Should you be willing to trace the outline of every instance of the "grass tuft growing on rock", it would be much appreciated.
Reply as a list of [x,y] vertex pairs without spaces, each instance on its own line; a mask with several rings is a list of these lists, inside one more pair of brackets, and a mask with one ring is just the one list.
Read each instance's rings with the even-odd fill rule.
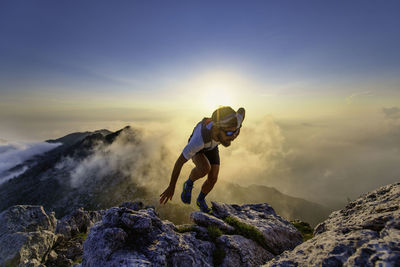
[[197,232],[197,231],[194,226],[178,226],[180,225],[176,226],[176,231],[180,233],[193,232]]
[[208,226],[207,228],[209,236],[210,236],[211,240],[213,240],[215,242],[217,238],[223,234],[223,233],[218,227],[214,226]]
[[73,265],[78,265],[82,263],[82,257],[80,257],[76,259],[73,263]]
[[269,249],[265,239],[262,233],[255,227],[251,225],[244,223],[240,221],[234,217],[230,216],[229,216],[224,219],[224,221],[235,228],[235,231],[232,233],[235,234],[242,235],[243,236],[254,241],[267,250]]
[[313,230],[309,224],[308,223],[297,220],[293,221],[291,221],[291,222],[296,229],[301,233],[304,242],[305,241],[306,241],[312,238],[313,238]]
[[85,241],[87,239],[89,232],[89,231],[85,233],[79,233],[75,236],[72,238],[76,239],[79,239],[83,241]]

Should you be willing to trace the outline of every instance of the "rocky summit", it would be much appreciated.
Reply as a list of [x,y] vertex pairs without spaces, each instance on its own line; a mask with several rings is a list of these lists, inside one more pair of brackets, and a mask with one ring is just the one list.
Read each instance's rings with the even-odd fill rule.
[[264,266],[384,266],[400,266],[400,183],[385,186],[362,196],[358,199],[350,203],[343,209],[332,213],[327,220],[317,226],[314,231],[314,237],[298,246],[294,250],[285,252],[281,255],[269,262]]
[[301,242],[301,235],[294,226],[276,214],[268,204],[257,204],[240,206],[217,203],[213,202],[213,208],[215,216],[195,211],[191,215],[194,224],[177,226],[166,220],[162,221],[152,208],[136,211],[126,208],[112,208],[107,211],[102,221],[94,226],[84,244],[84,250],[82,266],[213,266],[217,265],[226,266],[259,266],[266,262],[282,251],[293,248]]
[[13,206],[0,213],[0,266],[186,266],[400,266],[400,182],[380,188],[350,203],[343,209],[332,213],[329,218],[314,229],[314,237],[303,243],[301,233],[292,224],[277,214],[268,203],[239,205],[212,202],[213,215],[197,212],[190,213],[191,224],[176,225],[169,221],[161,219],[153,207],[130,202],[103,211],[88,211],[78,209],[59,220],[55,218],[53,213],[47,214],[41,206]]

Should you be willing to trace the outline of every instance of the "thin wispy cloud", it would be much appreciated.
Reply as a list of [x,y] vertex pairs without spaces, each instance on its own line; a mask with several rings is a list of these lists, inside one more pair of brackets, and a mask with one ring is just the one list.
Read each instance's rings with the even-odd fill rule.
[[398,107],[393,107],[389,108],[384,108],[382,109],[385,115],[388,119],[392,119],[395,120],[400,119],[400,108]]
[[357,98],[365,97],[369,97],[375,95],[371,92],[369,91],[366,91],[362,92],[354,93],[347,97],[345,99],[346,104],[350,105],[351,103],[352,105]]

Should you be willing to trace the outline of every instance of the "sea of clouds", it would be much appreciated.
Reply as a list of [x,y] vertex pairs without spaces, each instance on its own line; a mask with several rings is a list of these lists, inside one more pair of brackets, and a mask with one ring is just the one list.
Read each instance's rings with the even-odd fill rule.
[[[306,199],[332,207],[339,207],[348,201],[379,186],[399,181],[400,173],[400,109],[396,107],[380,109],[371,114],[360,114],[299,120],[277,119],[270,115],[254,120],[247,114],[239,137],[227,148],[220,146],[221,163],[219,180],[236,183],[243,186],[258,184],[277,188],[281,192]],[[162,122],[148,122],[136,123],[130,131],[125,131],[110,145],[97,147],[90,156],[81,161],[70,157],[63,158],[55,168],[67,170],[70,174],[70,182],[73,187],[80,187],[87,179],[92,179],[94,183],[98,177],[108,176],[120,171],[137,184],[157,193],[156,199],[168,186],[174,164],[185,146],[193,128],[202,117],[197,120],[178,121],[173,119]],[[36,154],[42,153],[58,145],[45,143],[25,144],[10,144],[3,142],[0,147],[0,173]],[[174,199],[179,202],[181,185],[187,178],[194,163],[190,161],[184,165],[177,184]],[[215,192],[224,193],[223,183],[217,183],[214,188]],[[195,188],[200,189],[205,178],[196,181]],[[8,175],[1,177],[3,182],[13,176]]]

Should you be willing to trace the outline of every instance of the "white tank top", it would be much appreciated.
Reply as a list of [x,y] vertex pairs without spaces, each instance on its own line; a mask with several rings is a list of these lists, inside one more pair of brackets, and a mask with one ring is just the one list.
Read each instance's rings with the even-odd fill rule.
[[[188,160],[192,158],[196,153],[203,149],[210,150],[214,149],[214,148],[220,144],[221,143],[212,139],[211,140],[211,141],[206,144],[204,143],[203,138],[201,132],[202,125],[200,122],[195,128],[189,142],[188,143],[183,150],[182,153],[186,160]],[[243,120],[243,116],[241,114],[237,113],[238,122],[238,126],[237,129],[240,127]],[[206,125],[205,127],[210,130],[213,124],[212,120],[211,122]]]

